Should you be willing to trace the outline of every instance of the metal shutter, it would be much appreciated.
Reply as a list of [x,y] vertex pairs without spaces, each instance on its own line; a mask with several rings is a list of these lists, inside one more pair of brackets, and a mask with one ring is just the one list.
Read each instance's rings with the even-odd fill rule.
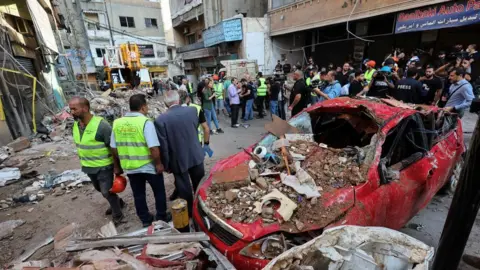
[[[37,76],[37,73],[32,59],[23,57],[15,57],[15,58],[28,72],[34,76]],[[25,70],[21,69],[19,70],[22,72]]]

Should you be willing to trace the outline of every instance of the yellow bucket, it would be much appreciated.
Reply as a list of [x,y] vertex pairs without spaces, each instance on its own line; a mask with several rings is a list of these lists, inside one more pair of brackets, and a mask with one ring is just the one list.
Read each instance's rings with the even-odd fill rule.
[[187,201],[183,199],[177,199],[171,203],[171,209],[172,217],[174,228],[178,229],[182,229],[186,227],[188,228],[189,222],[188,209],[187,205]]

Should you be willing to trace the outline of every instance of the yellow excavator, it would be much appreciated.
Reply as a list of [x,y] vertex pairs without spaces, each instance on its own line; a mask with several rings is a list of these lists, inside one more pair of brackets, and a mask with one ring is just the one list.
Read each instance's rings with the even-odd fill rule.
[[131,89],[135,87],[148,88],[152,88],[152,81],[148,69],[141,64],[139,49],[136,44],[126,43],[127,44],[122,44],[118,47],[106,47],[106,52],[104,56],[104,69],[106,76],[105,82],[109,85],[112,90],[122,88]]

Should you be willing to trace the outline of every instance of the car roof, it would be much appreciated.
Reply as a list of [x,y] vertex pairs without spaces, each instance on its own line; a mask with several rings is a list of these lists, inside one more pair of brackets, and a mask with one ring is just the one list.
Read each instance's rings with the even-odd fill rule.
[[400,107],[389,105],[385,103],[380,99],[376,98],[358,98],[340,97],[334,99],[326,100],[308,108],[306,111],[309,112],[316,110],[318,108],[339,108],[337,109],[346,108],[354,108],[365,107],[374,115],[377,120],[381,120],[385,121],[395,116],[402,114],[403,116],[407,116],[415,113],[419,111],[412,108],[405,108],[409,105],[404,104],[404,105]]

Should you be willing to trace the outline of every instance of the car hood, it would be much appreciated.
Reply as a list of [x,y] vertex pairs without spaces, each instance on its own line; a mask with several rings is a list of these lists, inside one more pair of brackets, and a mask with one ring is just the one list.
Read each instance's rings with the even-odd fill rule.
[[[262,218],[258,218],[254,223],[237,223],[230,220],[223,219],[206,209],[207,215],[216,220],[221,220],[223,223],[241,233],[244,240],[251,241],[272,233],[281,231],[291,233],[299,233],[309,231],[322,229],[331,223],[335,222],[347,211],[354,206],[355,200],[355,188],[350,186],[335,190],[331,192],[321,192],[321,196],[318,200],[325,210],[325,213],[311,212],[306,214],[319,215],[318,220],[313,224],[302,224],[305,226],[297,226],[294,221],[282,223],[264,224]],[[244,151],[217,162],[211,170],[209,176],[200,186],[198,192],[198,199],[202,202],[206,201],[208,188],[212,185],[212,176],[214,172],[221,171],[235,167],[240,164],[248,162],[252,158]],[[246,149],[249,153],[253,151],[253,145]],[[205,204],[201,203],[201,207],[206,208]]]

